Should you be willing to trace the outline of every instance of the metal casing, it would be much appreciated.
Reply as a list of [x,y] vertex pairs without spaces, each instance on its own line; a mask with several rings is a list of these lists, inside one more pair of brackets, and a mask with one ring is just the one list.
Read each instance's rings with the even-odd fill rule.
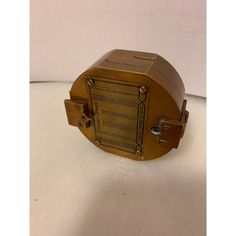
[[109,52],[103,56],[76,79],[70,91],[70,99],[65,101],[66,110],[69,124],[79,127],[81,131],[89,140],[100,148],[105,151],[136,160],[147,160],[159,157],[167,153],[173,148],[177,148],[181,137],[183,136],[188,117],[188,113],[185,108],[187,103],[183,96],[185,92],[183,83],[179,75],[173,67],[167,61],[157,54],[116,49]]

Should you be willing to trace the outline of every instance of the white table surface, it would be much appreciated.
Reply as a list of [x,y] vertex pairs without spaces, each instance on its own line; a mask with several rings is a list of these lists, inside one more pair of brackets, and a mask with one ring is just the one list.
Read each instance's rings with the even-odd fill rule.
[[161,158],[143,162],[134,161],[104,152],[93,145],[81,134],[77,128],[68,125],[63,100],[69,97],[70,83],[43,83],[43,84],[30,84],[31,94],[31,224],[31,236],[122,236],[205,236],[206,222],[205,159],[206,131],[205,127],[206,105],[205,99],[187,96],[188,101],[187,108],[190,113],[189,122],[184,136],[177,150],[173,150]]

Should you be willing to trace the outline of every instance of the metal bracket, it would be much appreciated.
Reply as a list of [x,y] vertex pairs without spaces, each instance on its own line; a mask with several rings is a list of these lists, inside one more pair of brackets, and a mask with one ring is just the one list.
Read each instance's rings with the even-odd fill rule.
[[73,126],[84,128],[88,128],[91,124],[91,119],[88,114],[88,105],[87,101],[81,100],[71,100],[69,99],[64,101],[67,115],[68,123]]
[[189,113],[186,109],[186,106],[187,100],[184,100],[182,108],[182,112],[181,115],[180,120],[170,120],[166,118],[162,118],[157,125],[151,128],[151,132],[158,137],[158,141],[161,145],[170,147],[175,148],[177,148],[179,144],[180,139],[183,137],[185,129],[188,119]]

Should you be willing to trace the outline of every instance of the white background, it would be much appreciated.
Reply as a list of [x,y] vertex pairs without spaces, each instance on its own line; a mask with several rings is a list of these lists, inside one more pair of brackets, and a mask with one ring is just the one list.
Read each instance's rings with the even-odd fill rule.
[[31,20],[30,24],[31,32],[31,81],[73,81],[88,67],[93,63],[102,55],[108,51],[116,48],[152,52],[159,54],[169,61],[177,70],[183,79],[187,93],[203,96],[206,96],[205,84],[206,62],[205,54],[206,8],[205,0],[66,0],[31,0]]

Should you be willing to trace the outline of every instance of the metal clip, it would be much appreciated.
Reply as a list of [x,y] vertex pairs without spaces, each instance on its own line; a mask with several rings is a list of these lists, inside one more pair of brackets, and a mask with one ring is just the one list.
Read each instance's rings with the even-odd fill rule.
[[84,128],[88,128],[91,124],[91,119],[88,115],[88,105],[87,101],[81,100],[69,100],[69,99],[64,101],[67,115],[68,122],[70,125],[79,127]]
[[166,118],[162,118],[157,125],[151,128],[151,132],[158,137],[158,142],[162,145],[174,148],[177,148],[179,144],[180,139],[183,137],[185,129],[188,119],[189,113],[186,109],[186,106],[187,100],[184,100],[182,108],[182,112],[181,115],[180,120],[170,120]]

